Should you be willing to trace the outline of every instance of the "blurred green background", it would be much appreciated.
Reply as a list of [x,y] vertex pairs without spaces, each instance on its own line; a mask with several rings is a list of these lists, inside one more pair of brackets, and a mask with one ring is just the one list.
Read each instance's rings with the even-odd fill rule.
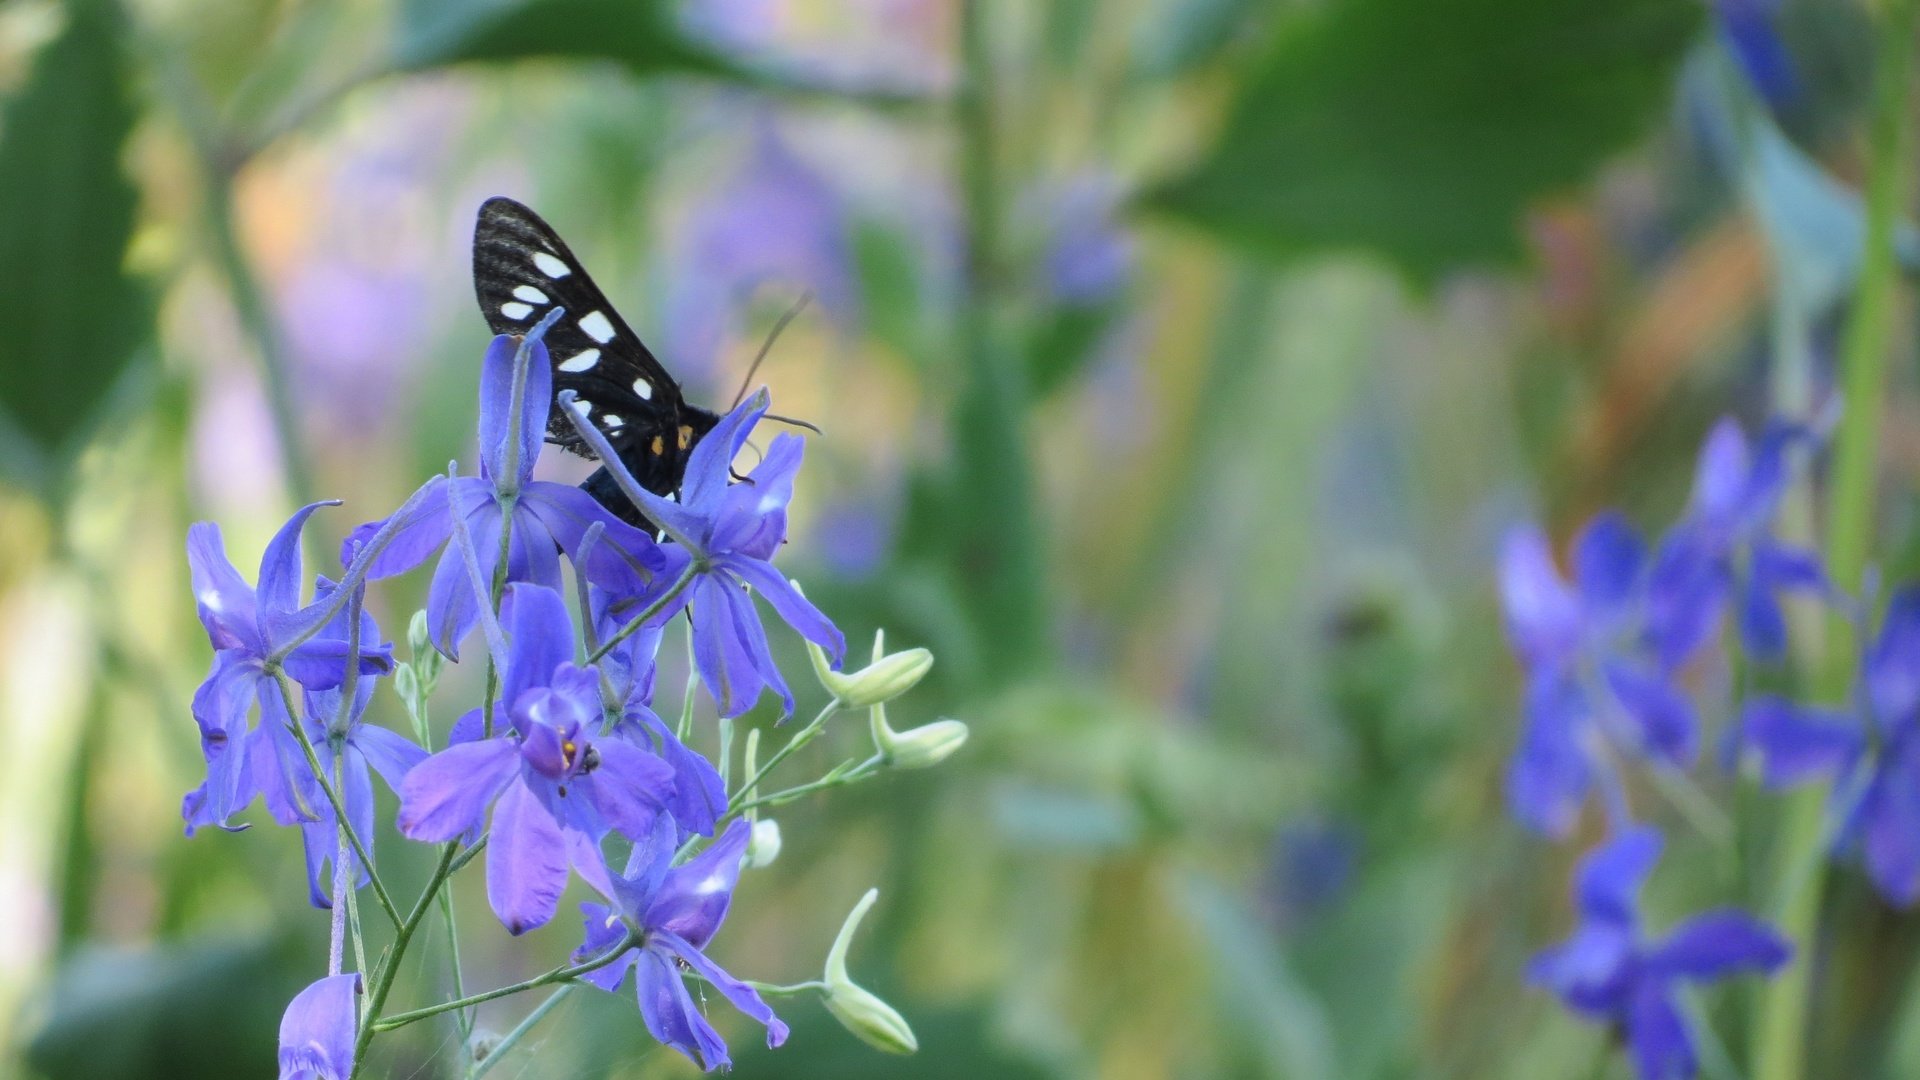
[[[817,422],[783,561],[857,644],[876,629],[936,653],[934,676],[894,709],[896,724],[963,716],[974,740],[941,770],[893,775],[787,809],[780,861],[750,875],[715,955],[743,977],[811,979],[843,914],[870,884],[882,890],[853,967],[912,1020],[923,1050],[907,1060],[868,1051],[809,999],[783,1008],[795,1035],[777,1054],[716,1007],[746,1077],[1624,1077],[1606,1039],[1522,984],[1526,955],[1566,932],[1569,846],[1530,839],[1504,817],[1500,781],[1517,709],[1489,573],[1501,529],[1531,515],[1560,535],[1606,502],[1658,524],[1682,504],[1697,440],[1719,413],[1763,411],[1770,338],[1789,315],[1823,356],[1859,243],[1855,201],[1874,14],[1839,0],[1319,0],[706,0],[15,0],[0,5],[0,951],[0,1075],[102,1078],[266,1075],[283,1003],[324,967],[325,917],[307,906],[297,837],[271,827],[182,839],[177,801],[201,776],[188,700],[210,656],[190,603],[181,540],[190,521],[218,520],[243,571],[295,504],[344,498],[315,520],[313,557],[457,457],[471,463],[476,370],[487,332],[472,303],[467,244],[481,199],[512,194],[548,216],[697,402],[724,406],[774,317],[804,291],[816,298],[761,369],[779,411]],[[1815,1049],[1843,1077],[1900,1069],[1916,1048],[1892,1044],[1919,938],[1847,876],[1834,901],[1835,971],[1821,975]],[[648,1040],[630,998],[576,993],[494,1077],[687,1077],[693,1067]],[[490,921],[476,876],[458,883],[469,988],[545,970],[578,940],[573,919],[513,940]],[[451,1076],[452,1025],[428,1022],[378,1040],[369,1075]],[[1885,451],[1902,484],[1920,464],[1920,399],[1901,365]],[[1681,838],[1658,897],[1746,898]],[[443,993],[436,933],[394,999],[424,1005]],[[369,599],[391,637],[425,596],[417,574]],[[410,896],[426,855],[382,831],[385,874]],[[866,735],[853,717],[804,755],[816,771],[858,749]],[[1740,986],[1707,999],[1738,1054]],[[478,688],[470,670],[443,680],[441,724]],[[534,1001],[487,1005],[481,1024],[504,1032]],[[798,683],[806,662],[785,630],[775,639]],[[574,480],[588,469],[552,454],[541,469]]]

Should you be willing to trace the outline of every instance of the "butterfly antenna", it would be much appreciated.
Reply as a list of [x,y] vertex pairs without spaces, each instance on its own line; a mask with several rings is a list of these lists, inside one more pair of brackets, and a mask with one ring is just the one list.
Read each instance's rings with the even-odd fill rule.
[[744,397],[758,369],[783,331],[813,299],[810,291],[802,294],[796,302],[786,310],[773,326],[745,376],[728,411],[737,406]]
[[813,423],[800,419],[777,414],[767,413],[763,418],[769,420],[780,422],[824,436],[824,431]]

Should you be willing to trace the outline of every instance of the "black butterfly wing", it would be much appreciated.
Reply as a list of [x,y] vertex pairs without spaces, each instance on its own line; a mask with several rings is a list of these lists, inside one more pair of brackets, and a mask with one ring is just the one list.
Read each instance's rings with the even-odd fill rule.
[[[682,430],[686,408],[679,386],[608,301],[558,234],[530,208],[505,197],[494,197],[480,206],[473,245],[473,274],[477,300],[490,328],[497,334],[522,334],[531,330],[555,304],[567,313],[547,331],[544,340],[553,363],[555,392],[572,388],[594,422],[649,489],[671,491],[679,484],[678,462],[690,441]],[[577,455],[592,456],[567,419],[556,412],[549,420],[548,439]]]

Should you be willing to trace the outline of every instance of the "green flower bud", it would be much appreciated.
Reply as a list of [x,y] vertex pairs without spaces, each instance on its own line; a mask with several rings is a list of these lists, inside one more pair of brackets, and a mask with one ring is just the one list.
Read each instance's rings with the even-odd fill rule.
[[419,658],[431,650],[428,615],[424,608],[414,613],[408,626],[408,643],[411,655]]
[[905,1018],[882,999],[851,981],[846,968],[846,955],[854,932],[877,899],[878,889],[870,889],[850,913],[834,942],[826,962],[823,997],[827,1008],[844,1027],[870,1046],[887,1053],[908,1054],[918,1051],[917,1041]]
[[782,848],[782,835],[778,822],[770,818],[757,820],[753,822],[747,850],[747,867],[755,869],[764,868],[776,860]]
[[395,664],[392,676],[393,687],[411,714],[416,709],[419,698],[419,687],[418,678],[412,666],[404,661]]
[[887,725],[882,707],[875,706],[872,712],[872,731],[875,744],[889,766],[905,769],[925,768],[938,764],[961,748],[969,737],[969,725],[959,720],[943,719],[903,732],[895,732]]
[[872,661],[867,667],[852,673],[832,671],[822,648],[809,641],[806,645],[819,682],[847,708],[860,708],[879,704],[899,696],[917,684],[932,666],[933,658],[928,649],[916,648],[890,655],[885,654],[883,631],[876,630]]

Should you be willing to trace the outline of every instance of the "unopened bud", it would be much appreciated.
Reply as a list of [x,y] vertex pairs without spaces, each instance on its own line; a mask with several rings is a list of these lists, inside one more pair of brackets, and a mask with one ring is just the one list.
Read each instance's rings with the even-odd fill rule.
[[746,856],[746,866],[755,869],[764,868],[776,860],[782,848],[782,835],[778,822],[770,818],[757,820],[752,825]]
[[889,766],[905,769],[925,768],[938,764],[961,748],[969,737],[969,726],[960,720],[942,719],[902,732],[895,732],[887,725],[882,709],[876,705],[873,711],[873,735],[877,748]]
[[414,613],[408,626],[408,642],[411,653],[416,658],[430,651],[430,638],[428,613],[423,609]]
[[809,641],[808,650],[821,685],[847,708],[861,708],[880,704],[898,697],[918,683],[932,666],[933,657],[926,648],[915,648],[892,654],[884,654],[882,634],[877,631],[873,663],[858,671],[850,673],[831,671],[823,650]]
[[882,999],[852,981],[846,970],[846,956],[852,936],[877,898],[878,889],[870,889],[850,913],[834,942],[826,962],[823,997],[827,1008],[844,1027],[870,1046],[887,1053],[908,1054],[918,1051],[917,1040],[904,1017]]
[[419,696],[419,686],[417,676],[411,664],[404,662],[397,662],[392,677],[393,687],[411,714],[417,707]]

